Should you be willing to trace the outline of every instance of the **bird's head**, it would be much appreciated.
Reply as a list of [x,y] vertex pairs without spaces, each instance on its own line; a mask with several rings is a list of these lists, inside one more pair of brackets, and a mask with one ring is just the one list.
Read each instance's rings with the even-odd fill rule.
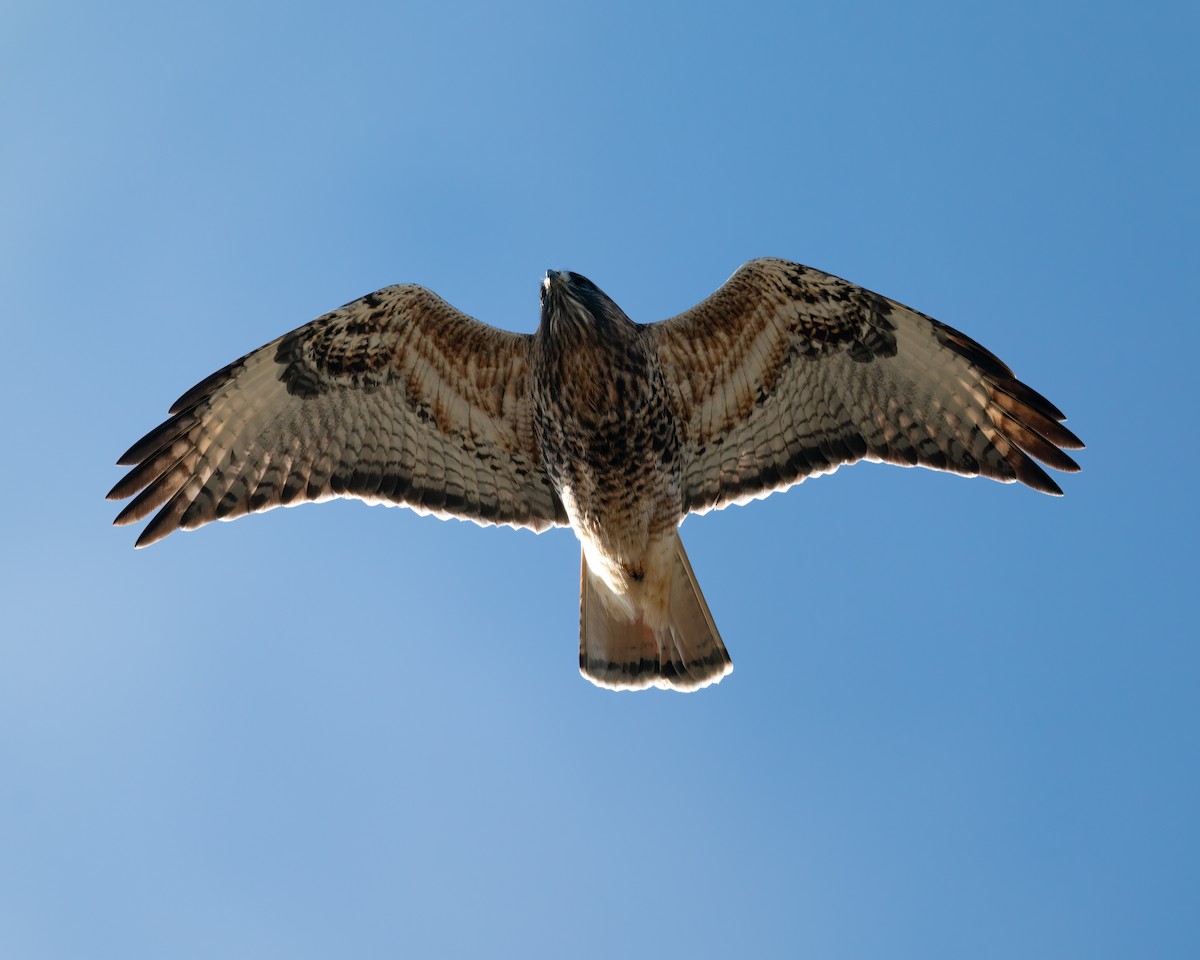
[[571,332],[603,332],[615,325],[633,326],[632,322],[615,302],[586,277],[569,271],[547,270],[541,289],[541,329],[553,336],[567,335]]

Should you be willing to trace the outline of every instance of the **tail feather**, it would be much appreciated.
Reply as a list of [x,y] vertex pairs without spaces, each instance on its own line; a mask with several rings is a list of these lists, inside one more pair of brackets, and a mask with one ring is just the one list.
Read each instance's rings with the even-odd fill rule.
[[732,671],[732,663],[698,585],[680,539],[676,532],[674,561],[665,625],[657,627],[647,623],[644,611],[636,610],[632,620],[622,611],[622,604],[612,602],[610,588],[589,572],[585,553],[581,561],[580,673],[596,685],[614,689],[643,689],[650,686],[691,692],[717,682]]

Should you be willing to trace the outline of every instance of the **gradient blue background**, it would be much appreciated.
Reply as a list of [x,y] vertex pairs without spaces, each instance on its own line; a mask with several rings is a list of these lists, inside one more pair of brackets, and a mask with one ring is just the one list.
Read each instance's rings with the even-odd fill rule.
[[[804,956],[827,958],[1194,957],[1200,955],[1195,504],[1197,17],[1186,5],[885,3],[733,5],[551,4],[16,4],[0,15],[0,302],[3,306],[2,637],[0,641],[0,955],[5,957]],[[390,282],[417,281],[491,324],[532,331],[544,268],[580,270],[643,322],[684,310],[758,255],[784,256],[840,274],[930,313],[981,340],[1067,411],[1088,447],[1062,498],[929,472],[860,465],[766,501],[685,522],[684,540],[737,666],[729,680],[696,696],[602,693],[576,674],[578,545],[566,530],[535,537],[341,502],[213,525],[135,553],[135,529],[111,529],[114,461],[191,384],[241,353],[337,305]]]

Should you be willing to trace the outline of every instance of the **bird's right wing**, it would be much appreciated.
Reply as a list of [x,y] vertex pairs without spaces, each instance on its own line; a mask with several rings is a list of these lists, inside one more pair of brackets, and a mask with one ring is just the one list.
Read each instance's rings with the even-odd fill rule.
[[142,547],[172,532],[275,507],[339,497],[406,505],[420,512],[538,530],[567,523],[565,512],[542,466],[533,432],[528,360],[530,337],[493,328],[464,314],[421,286],[404,285],[385,288],[335,310],[239,359],[189,390],[171,408],[172,417],[134,444],[117,462],[134,467],[109,493],[110,500],[136,496],[115,522],[133,523],[158,510],[137,541]]
[[1080,469],[1063,450],[1083,447],[1055,406],[1019,380],[1005,364],[971,338],[912,309],[829,274],[788,261],[766,259],[747,262],[715,293],[683,314],[645,328],[656,349],[672,397],[683,440],[685,508],[696,513],[756,498],[864,458],[1024,483],[1043,492],[1061,494],[1059,487],[1030,457],[1064,472]]

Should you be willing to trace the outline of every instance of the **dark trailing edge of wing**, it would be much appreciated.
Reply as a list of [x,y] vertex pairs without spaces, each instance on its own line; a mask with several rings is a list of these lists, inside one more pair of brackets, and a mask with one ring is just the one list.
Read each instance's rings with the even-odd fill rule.
[[982,371],[994,408],[988,411],[995,426],[1013,447],[1005,455],[1005,460],[1013,470],[1014,478],[1037,490],[1053,495],[1062,495],[1061,488],[1031,457],[1055,469],[1067,472],[1078,472],[1081,468],[1063,449],[1081,449],[1085,446],[1074,433],[1061,424],[1066,416],[1045,397],[1016,378],[1011,369],[992,352],[969,336],[932,318],[927,318],[934,328],[939,341]]

